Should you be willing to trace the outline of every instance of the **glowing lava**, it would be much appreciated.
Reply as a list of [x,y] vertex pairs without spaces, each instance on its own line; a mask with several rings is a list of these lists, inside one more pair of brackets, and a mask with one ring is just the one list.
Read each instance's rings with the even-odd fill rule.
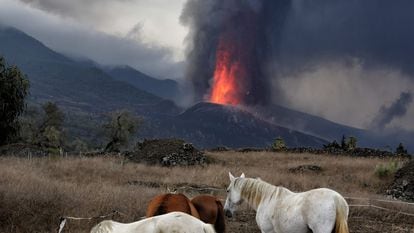
[[226,41],[222,39],[219,42],[216,54],[216,63],[210,97],[210,102],[222,104],[237,105],[241,103],[243,97],[241,84],[240,79],[244,78],[245,71],[239,61],[235,59],[236,51],[236,47],[224,42]]

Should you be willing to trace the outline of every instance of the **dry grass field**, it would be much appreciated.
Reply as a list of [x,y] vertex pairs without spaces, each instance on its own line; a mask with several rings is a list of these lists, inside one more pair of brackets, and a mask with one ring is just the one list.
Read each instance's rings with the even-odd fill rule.
[[[379,164],[387,165],[392,159],[366,158],[353,158],[349,157],[305,154],[291,154],[264,152],[241,153],[237,152],[221,152],[207,154],[217,162],[206,166],[182,167],[169,168],[139,164],[126,161],[122,158],[108,157],[81,158],[75,157],[53,157],[29,159],[25,158],[5,157],[0,158],[0,232],[20,233],[25,232],[56,232],[60,216],[70,216],[89,217],[107,214],[116,209],[124,214],[112,217],[118,221],[126,222],[138,220],[144,215],[147,203],[155,195],[174,190],[193,196],[202,193],[211,193],[224,198],[228,179],[228,171],[238,175],[244,171],[248,177],[259,177],[270,183],[283,186],[295,191],[303,191],[314,188],[323,187],[332,188],[347,197],[361,197],[373,199],[385,199],[384,190],[392,181],[392,177],[378,177],[374,171]],[[351,207],[349,225],[352,232],[375,232],[410,233],[414,232],[414,217],[406,216],[400,213],[366,207]],[[259,232],[256,226],[253,211],[244,205],[236,216],[228,221],[228,232],[254,233]],[[63,232],[87,232],[99,220],[69,220]],[[400,211],[405,211],[414,213],[414,209],[404,205],[375,202],[376,205]],[[317,165],[323,169],[320,171],[305,170],[298,173],[288,170],[302,165]],[[349,200],[349,203],[362,203],[366,200]]]

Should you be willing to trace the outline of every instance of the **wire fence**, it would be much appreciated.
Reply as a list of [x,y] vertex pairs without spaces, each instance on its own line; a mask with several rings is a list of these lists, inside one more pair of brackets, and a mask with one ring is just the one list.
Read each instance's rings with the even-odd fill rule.
[[[401,214],[407,216],[413,216],[414,218],[414,203],[399,201],[394,200],[376,199],[369,198],[353,197],[345,197],[345,199],[350,200],[360,200],[368,202],[367,204],[349,204],[349,207],[360,207],[371,208]],[[371,202],[374,202],[392,204],[402,205],[410,208],[412,207],[413,208],[413,212],[412,213],[405,211],[398,210],[385,207],[374,204]]]
[[67,220],[91,220],[102,219],[115,216],[116,215],[118,215],[129,216],[117,210],[115,210],[110,213],[109,214],[92,217],[80,217],[66,216],[62,216],[60,219],[58,228],[57,232],[59,233],[63,232],[63,230],[67,222]]
[[[388,200],[380,199],[376,199],[357,197],[345,197],[345,199],[350,200],[363,200],[368,202],[368,204],[349,204],[349,207],[355,207],[372,208],[385,211],[392,212],[400,214],[407,216],[411,216],[414,217],[414,213],[411,213],[403,211],[387,208],[372,204],[371,202],[378,202],[396,204],[414,207],[414,203],[405,202],[401,201]],[[62,216],[60,219],[59,226],[57,231],[58,233],[62,233],[65,226],[67,222],[67,220],[91,220],[102,219],[115,216],[116,215],[128,216],[128,215],[116,210],[108,214],[92,217],[80,217],[66,216]]]

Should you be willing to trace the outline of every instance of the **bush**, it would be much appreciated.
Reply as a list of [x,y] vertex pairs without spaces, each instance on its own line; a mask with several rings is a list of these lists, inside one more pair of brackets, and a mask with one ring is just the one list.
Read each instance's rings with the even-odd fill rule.
[[107,152],[120,152],[121,148],[127,146],[131,138],[136,132],[143,121],[139,118],[138,118],[131,113],[127,111],[120,111],[111,113],[109,121],[102,126],[106,131],[109,141],[106,146],[104,150]]
[[287,147],[283,139],[284,138],[279,137],[277,139],[276,137],[274,144],[273,142],[272,148],[273,150],[278,151],[287,149]]
[[392,161],[386,164],[377,165],[375,171],[375,173],[378,177],[382,178],[391,176],[395,174],[395,173],[400,167],[399,163],[396,161]]

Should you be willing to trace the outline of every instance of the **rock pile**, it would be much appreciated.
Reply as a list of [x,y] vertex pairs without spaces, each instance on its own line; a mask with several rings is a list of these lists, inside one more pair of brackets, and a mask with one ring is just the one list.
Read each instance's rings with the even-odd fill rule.
[[393,183],[389,188],[387,191],[387,194],[399,199],[410,201],[414,201],[414,160],[412,160],[396,172]]
[[152,140],[145,140],[137,144],[135,150],[131,152],[126,152],[125,156],[131,160],[137,162],[144,163],[152,165],[173,166],[180,166],[203,165],[209,162],[207,158],[204,153],[198,150],[191,144],[185,142],[185,141],[177,139],[156,139]]
[[296,148],[289,148],[282,151],[282,152],[297,153],[303,153],[320,154],[343,155],[353,156],[358,157],[375,157],[386,158],[393,157],[397,158],[398,157],[408,158],[412,157],[408,154],[397,154],[392,152],[369,148],[357,148],[350,150],[346,150],[339,148],[325,148],[321,149],[309,148],[300,147]]
[[320,166],[314,165],[301,165],[293,168],[289,168],[289,172],[294,173],[302,173],[309,172],[318,173],[322,172],[322,168]]

